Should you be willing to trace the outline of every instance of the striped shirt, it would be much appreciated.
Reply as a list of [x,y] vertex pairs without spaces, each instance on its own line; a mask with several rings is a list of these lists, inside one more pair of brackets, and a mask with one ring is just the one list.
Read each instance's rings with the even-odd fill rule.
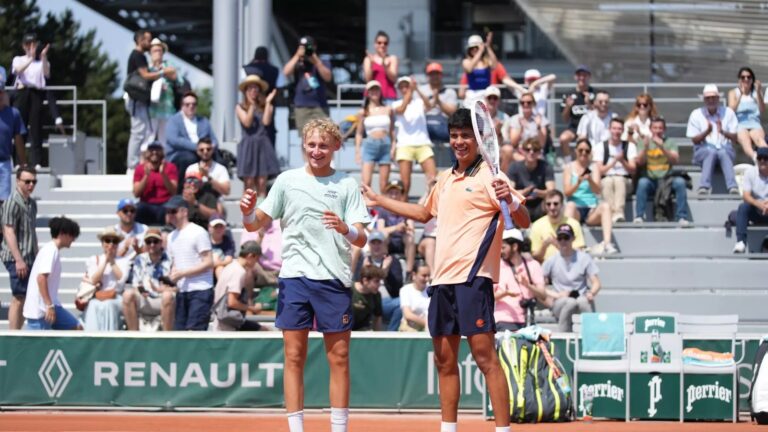
[[[26,203],[18,190],[14,190],[9,200],[5,201],[2,206],[2,214],[0,221],[3,226],[12,226],[16,236],[18,248],[25,262],[30,266],[32,265],[38,252],[38,245],[35,227],[36,226],[37,208],[36,201],[30,197]],[[0,260],[7,262],[15,261],[14,257],[9,247],[4,237],[0,251]]]

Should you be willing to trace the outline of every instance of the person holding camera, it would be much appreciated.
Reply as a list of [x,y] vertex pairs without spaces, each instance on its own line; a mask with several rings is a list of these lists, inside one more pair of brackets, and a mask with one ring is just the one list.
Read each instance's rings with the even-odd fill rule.
[[292,58],[284,65],[283,72],[286,77],[293,77],[295,85],[294,104],[295,126],[299,132],[303,131],[305,125],[311,120],[329,118],[329,111],[324,84],[331,82],[332,78],[330,61],[320,59],[316,51],[317,46],[313,38],[305,36],[300,39],[298,48]]
[[504,230],[501,251],[501,259],[499,283],[494,285],[495,310],[494,315],[497,331],[516,331],[524,327],[535,323],[534,310],[538,301],[546,302],[547,294],[544,285],[544,279],[541,265],[536,261],[523,255],[526,248],[526,243],[522,233],[519,229]]
[[576,150],[576,159],[564,167],[563,173],[564,193],[568,200],[565,209],[565,215],[589,226],[601,225],[604,240],[594,248],[592,252],[600,254],[604,253],[609,254],[616,253],[617,249],[612,245],[612,215],[610,205],[606,202],[600,202],[598,196],[601,192],[601,175],[598,169],[593,170],[589,167],[592,163],[592,146],[587,138],[581,138],[577,141]]
[[572,316],[577,313],[595,312],[594,300],[601,288],[601,283],[598,276],[599,270],[590,255],[586,253],[572,248],[575,235],[572,227],[567,224],[561,224],[556,231],[559,252],[545,261],[543,265],[543,273],[548,283],[553,287],[547,290],[547,296],[552,298],[551,304],[547,299],[547,305],[558,320],[558,331],[572,332]]

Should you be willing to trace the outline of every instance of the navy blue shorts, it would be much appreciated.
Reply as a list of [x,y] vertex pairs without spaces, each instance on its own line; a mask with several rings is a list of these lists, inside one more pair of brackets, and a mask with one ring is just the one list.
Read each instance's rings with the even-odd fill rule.
[[489,278],[477,277],[470,283],[439,285],[433,285],[428,288],[428,293],[431,297],[428,314],[428,326],[431,336],[443,336],[456,335],[469,336],[482,333],[495,332],[493,282]]
[[15,261],[8,261],[4,263],[5,267],[8,273],[11,290],[13,296],[18,298],[22,298],[26,297],[29,274],[31,270],[31,266],[28,266],[27,278],[21,279],[19,278],[16,272]]
[[211,310],[213,305],[214,291],[212,288],[204,290],[185,292],[179,292],[176,296],[175,323],[174,330],[191,330],[206,331],[209,325]]
[[295,278],[279,278],[279,291],[277,301],[275,326],[282,330],[294,330],[311,329],[315,320],[317,324],[317,331],[330,333],[347,331],[352,329],[352,294],[351,289],[346,287],[338,280],[314,280],[303,277]]

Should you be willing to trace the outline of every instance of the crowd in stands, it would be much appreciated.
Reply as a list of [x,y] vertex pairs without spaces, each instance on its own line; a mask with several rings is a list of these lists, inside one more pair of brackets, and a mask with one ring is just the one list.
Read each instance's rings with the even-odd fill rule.
[[[117,223],[104,228],[97,236],[103,250],[87,260],[75,303],[83,316],[78,318],[62,307],[58,295],[61,274],[60,249],[70,247],[80,234],[78,223],[64,217],[50,220],[51,242],[39,247],[35,233],[37,165],[41,162],[40,112],[50,65],[33,35],[23,38],[24,55],[13,59],[15,102],[11,106],[5,88],[0,85],[0,203],[2,207],[3,242],[0,253],[11,283],[10,328],[52,329],[119,330],[188,330],[247,331],[270,330],[258,317],[274,310],[283,239],[279,221],[256,233],[243,233],[237,246],[223,201],[231,195],[231,173],[262,198],[268,195],[269,181],[281,172],[276,152],[275,100],[280,69],[269,63],[267,49],[259,46],[251,62],[242,67],[241,102],[231,109],[243,128],[235,163],[229,164],[208,119],[197,113],[198,98],[187,82],[164,57],[169,47],[146,31],[138,31],[128,62],[128,81],[144,80],[150,90],[146,95],[126,90],[125,107],[132,120],[126,162],[133,179],[132,197],[120,200],[116,207]],[[691,188],[676,141],[666,135],[666,122],[650,93],[638,94],[626,119],[612,111],[609,92],[591,87],[589,67],[579,65],[574,72],[575,87],[562,95],[558,156],[547,111],[556,75],[526,70],[522,84],[511,78],[492,50],[493,34],[471,36],[467,42],[458,94],[443,84],[443,65],[433,61],[425,66],[426,83],[401,74],[398,57],[388,52],[389,35],[379,31],[363,61],[364,97],[353,127],[355,160],[361,167],[361,181],[370,186],[378,164],[379,189],[391,199],[408,201],[413,195],[425,200],[437,177],[434,144],[449,142],[447,118],[468,101],[483,99],[490,109],[501,144],[501,164],[513,187],[524,195],[533,226],[525,232],[511,228],[503,234],[500,281],[495,288],[497,329],[516,331],[535,320],[534,309],[550,309],[561,331],[571,331],[573,314],[595,310],[595,298],[602,289],[594,256],[619,253],[612,239],[613,225],[626,221],[626,203],[635,195],[634,222],[667,220],[686,227],[692,221],[686,191]],[[739,69],[737,87],[728,92],[727,105],[721,103],[719,89],[710,83],[703,88],[703,105],[691,112],[685,135],[694,146],[692,163],[702,167],[697,195],[710,195],[716,167],[724,174],[728,193],[744,198],[735,213],[736,238],[735,253],[746,253],[748,224],[768,225],[768,147],[760,120],[765,108],[763,89],[751,68]],[[435,219],[420,228],[410,219],[372,207],[367,246],[354,249],[352,294],[354,330],[426,331],[430,274],[435,258]],[[325,87],[332,79],[330,66],[311,37],[303,37],[293,57],[282,67],[282,74],[293,80],[295,126],[300,130],[311,120],[330,117]],[[739,186],[734,168],[737,148],[755,163],[745,171]],[[587,250],[582,226],[601,226],[602,242]],[[422,166],[428,190],[413,190],[411,175],[414,161]],[[516,98],[518,110],[512,115],[504,111],[502,85]],[[390,180],[392,163],[399,167],[399,180]],[[19,164],[14,190],[12,158]],[[563,173],[561,186],[555,183],[555,170]],[[23,141],[31,142],[28,159]]]

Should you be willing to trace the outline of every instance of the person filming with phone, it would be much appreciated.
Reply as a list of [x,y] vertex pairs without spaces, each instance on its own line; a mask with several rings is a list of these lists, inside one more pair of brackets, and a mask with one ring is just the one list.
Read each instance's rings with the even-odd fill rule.
[[294,101],[295,126],[298,131],[302,131],[305,125],[311,120],[329,118],[329,111],[326,94],[325,84],[332,81],[331,64],[326,60],[321,60],[317,52],[317,45],[314,39],[308,35],[300,38],[296,52],[283,67],[283,74],[287,77],[293,77],[295,86],[294,95]]

